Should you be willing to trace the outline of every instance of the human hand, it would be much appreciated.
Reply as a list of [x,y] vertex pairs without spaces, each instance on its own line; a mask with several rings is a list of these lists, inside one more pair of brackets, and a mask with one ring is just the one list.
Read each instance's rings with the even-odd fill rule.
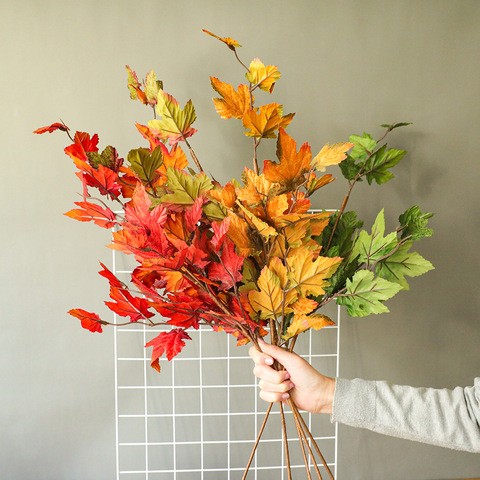
[[[298,408],[314,413],[332,413],[333,398],[335,389],[335,379],[323,375],[316,370],[306,361],[301,357],[280,347],[261,342],[262,353],[252,346],[248,352],[255,363],[253,372],[259,379],[260,397],[267,402],[275,402],[284,401],[290,397]],[[286,369],[277,371],[272,367],[275,359]]]

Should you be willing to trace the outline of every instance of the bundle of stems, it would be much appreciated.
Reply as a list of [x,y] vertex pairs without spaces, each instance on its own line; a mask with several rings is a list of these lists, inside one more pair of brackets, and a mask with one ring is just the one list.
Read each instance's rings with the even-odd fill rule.
[[[297,433],[308,480],[312,480],[312,475],[309,467],[313,465],[317,479],[323,480],[318,465],[322,463],[330,479],[334,480],[334,477],[314,437],[308,427],[300,412],[292,399],[288,398],[285,402],[291,409]],[[281,419],[287,472],[288,480],[292,480],[292,473],[285,414],[284,408],[282,402],[278,402],[279,406]],[[271,402],[268,407],[259,431],[250,456],[243,474],[242,480],[246,479],[263,433],[271,412],[274,402]],[[275,327],[271,321],[271,343],[276,345],[279,343]],[[296,335],[291,340],[288,350],[292,352],[294,348],[297,337]],[[279,362],[275,361],[272,368],[282,371],[283,367]],[[312,445],[318,457],[318,462],[312,449]],[[260,352],[261,350],[257,343],[256,347]]]

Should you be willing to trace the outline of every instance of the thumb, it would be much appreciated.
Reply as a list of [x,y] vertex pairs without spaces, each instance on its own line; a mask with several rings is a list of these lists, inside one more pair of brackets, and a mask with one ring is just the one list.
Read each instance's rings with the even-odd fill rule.
[[263,352],[275,359],[280,363],[288,370],[289,366],[293,366],[298,359],[301,359],[296,354],[285,349],[277,346],[262,342],[258,342]]

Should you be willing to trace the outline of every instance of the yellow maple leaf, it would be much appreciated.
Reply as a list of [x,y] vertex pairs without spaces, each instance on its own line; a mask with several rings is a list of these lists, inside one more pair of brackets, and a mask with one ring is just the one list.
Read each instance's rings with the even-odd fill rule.
[[277,232],[274,227],[271,226],[267,223],[258,218],[258,217],[239,202],[237,200],[237,203],[246,216],[248,220],[250,220],[253,225],[260,235],[268,239],[272,236],[276,236]]
[[234,118],[241,119],[246,111],[250,109],[251,101],[250,93],[247,85],[239,85],[236,92],[232,85],[221,81],[215,77],[210,77],[212,88],[223,97],[221,98],[212,98],[217,112],[224,119]]
[[328,317],[324,315],[320,314],[312,314],[308,315],[302,314],[294,315],[293,319],[285,334],[281,337],[286,340],[303,332],[311,328],[318,330],[326,326],[334,325],[334,322]]
[[[249,292],[248,297],[251,306],[254,311],[260,313],[260,318],[278,318],[284,313],[288,313],[292,311],[286,304],[284,300],[285,293],[282,287],[282,283],[278,275],[266,265],[262,270],[258,279],[257,284],[259,291],[253,291]],[[272,263],[272,268],[282,275],[283,273],[280,267],[281,261],[278,259]]]
[[342,257],[318,257],[314,260],[313,252],[301,249],[296,256],[287,257],[287,264],[289,268],[289,277],[292,282],[292,288],[296,288],[299,292],[301,296],[314,295],[323,295],[325,292],[323,288],[329,285],[327,279],[334,274],[342,260]]
[[276,103],[272,103],[253,110],[247,110],[242,118],[243,124],[246,129],[245,135],[250,137],[267,138],[275,138],[276,134],[275,131],[288,125],[295,114],[293,113],[283,116],[283,106]]
[[305,173],[310,169],[311,155],[311,150],[308,143],[304,143],[297,153],[297,145],[294,139],[287,134],[283,128],[280,128],[277,143],[277,156],[280,162],[279,164],[268,160],[264,160],[263,172],[268,180],[279,183],[287,190],[291,191],[301,184],[305,181]]
[[279,227],[293,227],[293,228],[310,225],[311,230],[311,234],[316,236],[321,234],[324,228],[328,225],[331,212],[321,212],[314,214],[301,214],[297,213],[278,216],[275,220],[276,225]]
[[315,157],[312,161],[312,167],[318,170],[323,172],[327,166],[336,165],[343,161],[347,157],[346,152],[355,144],[347,142],[341,142],[330,145],[327,143]]
[[259,87],[261,90],[272,92],[276,81],[281,77],[281,73],[279,72],[277,67],[272,65],[265,66],[257,57],[250,63],[249,70],[245,75],[248,81],[252,84]]
[[279,278],[281,288],[284,293],[284,297],[283,302],[285,306],[284,313],[288,313],[292,310],[290,304],[296,301],[297,297],[297,292],[293,289],[288,288],[290,280],[289,281],[287,268],[279,257],[271,257],[271,258],[268,264],[269,269]]

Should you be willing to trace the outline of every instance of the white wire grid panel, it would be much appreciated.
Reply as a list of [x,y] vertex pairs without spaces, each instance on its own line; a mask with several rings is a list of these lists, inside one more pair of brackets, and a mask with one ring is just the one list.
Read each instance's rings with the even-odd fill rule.
[[[222,332],[215,332],[205,325],[198,330],[188,330],[191,338],[181,353],[171,361],[160,359],[161,374],[150,367],[150,350],[143,346],[162,331],[169,330],[170,326],[148,327],[133,324],[126,327],[116,327],[114,337],[117,470],[117,480],[240,480],[269,404],[259,399],[256,379],[252,373],[253,363],[248,355],[248,346],[237,347],[235,338]],[[294,349],[317,369],[330,376],[339,376],[340,307],[333,305],[323,311],[337,324],[315,332],[309,331],[300,335]],[[287,474],[279,409],[276,404],[272,410],[247,478],[254,480],[287,480]],[[304,413],[304,417],[332,472],[337,479],[337,447],[338,431],[327,415],[313,415]],[[285,410],[292,472],[296,480],[306,478],[305,467],[292,415],[287,406]],[[128,281],[132,269],[127,256],[113,252],[113,271],[121,280]],[[329,478],[325,469],[321,467],[322,478]]]

